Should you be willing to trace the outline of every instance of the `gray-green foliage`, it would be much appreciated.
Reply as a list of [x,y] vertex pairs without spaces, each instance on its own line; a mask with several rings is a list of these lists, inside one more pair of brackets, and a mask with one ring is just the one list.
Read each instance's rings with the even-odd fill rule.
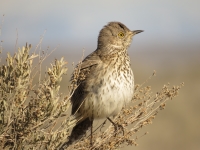
[[[63,58],[57,60],[47,69],[43,78],[42,77],[41,67],[43,60],[47,58],[48,55],[38,55],[30,52],[31,46],[26,45],[26,46],[18,50],[18,52],[12,56],[8,53],[5,65],[0,65],[0,149],[27,150],[53,150],[57,149],[65,142],[66,142],[69,135],[69,129],[77,122],[76,117],[67,115],[70,104],[69,100],[71,95],[69,94],[62,96],[59,92],[62,76],[67,72],[66,63]],[[136,85],[134,97],[128,107],[122,109],[122,111],[112,120],[117,124],[123,126],[123,135],[121,129],[114,130],[114,127],[111,125],[103,130],[99,130],[93,133],[93,139],[89,139],[92,136],[87,136],[81,139],[77,142],[69,146],[67,149],[76,149],[87,150],[100,149],[105,150],[110,149],[118,149],[125,145],[137,145],[137,134],[140,130],[142,128],[152,123],[153,120],[157,115],[159,111],[165,109],[165,102],[177,96],[179,91],[183,84],[170,88],[169,84],[163,86],[163,88],[155,94],[152,93],[150,85],[145,87],[142,83],[142,85]],[[73,93],[74,89],[79,85],[73,84],[79,77],[84,78],[84,77],[79,70],[80,68],[78,64],[74,71],[73,76],[75,77],[70,86],[70,93]],[[93,140],[93,146],[89,143]],[[34,65],[34,60],[38,65]],[[103,128],[104,124],[99,127]]]
[[[44,79],[35,83],[33,82],[34,78],[38,77],[37,73],[37,66],[33,66],[33,60],[40,56],[34,54],[30,54],[31,45],[27,45],[21,49],[19,48],[18,52],[12,56],[8,53],[5,65],[0,66],[0,149],[49,149],[50,146],[52,150],[60,144],[62,140],[67,138],[68,133],[65,127],[67,125],[67,121],[63,121],[62,125],[64,128],[58,128],[54,129],[58,120],[62,114],[65,114],[67,109],[69,105],[68,98],[63,98],[59,93],[60,83],[62,79],[62,75],[66,73],[67,70],[66,65],[66,61],[62,58],[59,60],[55,60],[55,63],[48,69]],[[41,75],[39,72],[39,76]]]

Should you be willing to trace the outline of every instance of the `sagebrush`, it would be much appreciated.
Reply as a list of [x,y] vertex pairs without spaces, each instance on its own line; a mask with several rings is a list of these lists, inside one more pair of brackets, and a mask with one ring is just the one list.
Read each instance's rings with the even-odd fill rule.
[[[70,94],[75,89],[73,84],[70,85],[68,93],[61,94],[59,90],[63,75],[67,73],[67,63],[62,57],[60,60],[56,60],[51,65],[51,67],[44,71],[44,76],[42,76],[42,62],[49,56],[44,54],[42,58],[41,55],[34,52],[30,53],[31,45],[26,44],[26,46],[18,49],[18,52],[11,56],[8,52],[6,60],[6,64],[1,64],[0,69],[0,149],[26,150],[30,149],[31,150],[53,150],[58,149],[65,142],[66,142],[73,124],[69,111],[70,107]],[[155,118],[159,111],[164,109],[166,101],[172,99],[177,96],[180,89],[183,85],[171,87],[169,84],[165,85],[156,94],[152,94],[151,87],[143,84],[135,86],[135,93],[131,103],[128,108],[123,108],[121,112],[114,118],[114,122],[123,126],[124,130],[122,131],[119,127],[119,130],[115,131],[113,126],[111,125],[103,130],[98,130],[93,133],[93,146],[90,145],[90,136],[86,136],[77,142],[68,147],[67,149],[78,149],[82,150],[93,149],[108,150],[121,148],[127,145],[137,145],[138,138],[134,135],[143,127],[152,123],[152,120]],[[103,124],[98,128],[102,128],[104,124]],[[152,76],[156,75],[154,72]]]

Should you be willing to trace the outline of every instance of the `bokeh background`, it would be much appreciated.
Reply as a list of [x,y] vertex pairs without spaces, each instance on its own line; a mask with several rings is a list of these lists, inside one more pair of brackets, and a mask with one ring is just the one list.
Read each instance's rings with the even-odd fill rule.
[[135,81],[139,84],[143,82],[156,70],[157,74],[156,77],[149,81],[147,84],[152,86],[154,93],[158,90],[165,84],[169,82],[172,85],[177,85],[184,81],[185,85],[181,90],[179,96],[172,101],[169,101],[165,110],[161,112],[151,125],[145,128],[141,135],[148,130],[148,135],[141,138],[138,142],[139,146],[135,147],[128,147],[123,149],[145,150],[143,149],[166,150],[172,149],[181,150],[200,150],[200,8],[200,0],[170,0],[166,1],[162,0],[108,0],[95,1],[91,0],[78,1],[72,0],[45,0],[41,1],[37,0],[33,1],[21,0],[15,1],[1,0],[0,5],[0,31],[1,49],[3,46],[3,54],[1,54],[2,60],[7,52],[14,53],[16,48],[25,45],[26,42],[31,43],[34,49],[39,42],[42,36],[44,37],[41,45],[42,50],[58,48],[44,63],[49,64],[55,58],[65,57],[68,62],[68,75],[64,77],[61,90],[65,93],[69,82],[69,76],[72,71],[72,62],[76,63],[80,60],[84,48],[84,54],[87,55],[96,49],[98,32],[106,24],[111,21],[119,21],[124,23],[128,27],[133,30],[144,30],[146,31],[135,36],[129,51],[135,76]]

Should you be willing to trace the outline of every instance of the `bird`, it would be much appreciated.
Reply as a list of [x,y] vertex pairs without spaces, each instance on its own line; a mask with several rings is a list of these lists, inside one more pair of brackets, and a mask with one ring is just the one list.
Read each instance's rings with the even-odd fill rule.
[[132,31],[128,28],[121,22],[110,22],[102,28],[99,33],[97,45],[97,49],[87,56],[77,67],[79,72],[77,78],[77,74],[73,75],[71,80],[76,86],[72,94],[71,99],[72,109],[71,114],[78,120],[76,124],[73,128],[68,142],[64,144],[65,146],[70,144],[76,141],[84,136],[89,128],[92,128],[92,126],[94,119],[106,118],[114,124],[109,117],[118,115],[117,114],[121,111],[122,107],[128,105],[133,97],[134,93],[134,76],[132,71],[131,66],[130,58],[128,54],[128,49],[132,41],[133,36],[139,33],[143,32],[143,30],[136,30]]

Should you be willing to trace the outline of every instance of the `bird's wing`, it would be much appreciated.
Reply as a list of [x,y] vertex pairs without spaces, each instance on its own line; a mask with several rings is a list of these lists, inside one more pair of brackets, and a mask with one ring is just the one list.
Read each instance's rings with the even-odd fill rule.
[[[94,70],[98,70],[97,67],[98,69],[101,63],[101,60],[99,56],[94,52],[89,55],[79,64],[78,64],[76,68],[78,70],[75,70],[73,75],[71,80],[72,82],[75,81],[77,86],[75,90],[72,93],[71,101],[72,103],[72,114],[74,114],[80,106],[84,100],[87,96],[89,92],[87,89],[88,84],[87,80],[91,80],[90,79],[95,77],[94,72],[97,72]],[[75,72],[76,71],[78,72],[78,76]]]
[[86,57],[83,61],[81,65],[81,69],[90,68],[90,67],[98,64],[101,63],[101,60],[98,54],[94,52],[92,53]]

